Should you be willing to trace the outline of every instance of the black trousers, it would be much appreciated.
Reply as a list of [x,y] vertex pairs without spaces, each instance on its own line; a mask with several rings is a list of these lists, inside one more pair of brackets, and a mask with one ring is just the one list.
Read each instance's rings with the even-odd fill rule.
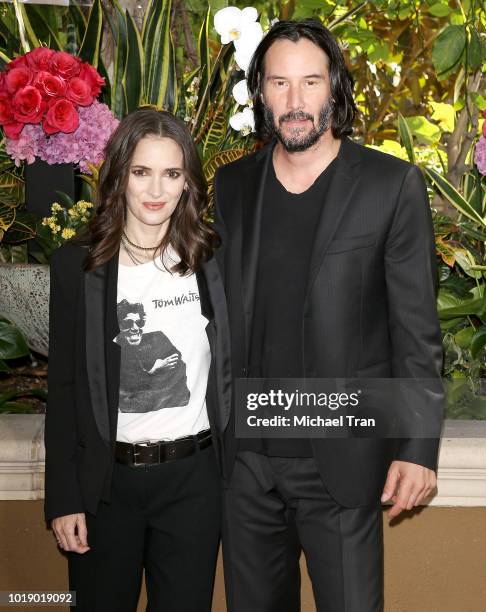
[[381,612],[383,608],[383,535],[381,506],[378,499],[376,505],[349,509],[338,505],[328,493],[318,472],[313,458],[294,458],[270,457],[249,451],[239,451],[229,485],[223,491],[223,550],[228,612],[298,612],[300,608],[300,580],[299,559],[302,548],[304,552],[318,612]]
[[189,457],[148,467],[132,467],[115,463],[110,504],[102,502],[96,515],[86,514],[89,550],[86,554],[68,553],[70,589],[77,592],[77,609],[86,612],[135,612],[140,594],[142,576],[144,568],[149,612],[210,612],[215,570],[220,535],[221,503],[220,479],[215,458],[214,448],[211,446]]

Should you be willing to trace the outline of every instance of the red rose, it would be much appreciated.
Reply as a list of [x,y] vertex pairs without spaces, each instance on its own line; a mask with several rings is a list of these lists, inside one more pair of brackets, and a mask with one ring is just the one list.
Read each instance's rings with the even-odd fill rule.
[[105,79],[101,77],[95,68],[88,64],[83,64],[79,77],[85,81],[90,87],[92,95],[96,98],[99,94],[103,85],[105,84]]
[[39,123],[42,119],[45,109],[45,104],[39,91],[34,86],[27,86],[19,90],[18,90],[13,99],[12,105],[14,118],[18,121],[24,123]]
[[79,74],[81,67],[81,61],[79,58],[75,57],[64,51],[54,53],[50,60],[50,70],[55,74],[65,79],[69,79]]
[[482,128],[482,133],[485,138],[486,138],[486,119],[483,123]]
[[93,98],[89,84],[85,81],[78,77],[73,77],[68,83],[66,97],[76,104],[83,106],[88,106],[93,103]]
[[5,124],[12,120],[11,102],[10,98],[6,92],[0,92],[0,124]]
[[0,92],[4,92],[6,90],[5,75],[6,73],[2,71],[1,73],[0,71]]
[[13,69],[7,72],[5,76],[5,80],[6,86],[9,92],[13,94],[20,89],[28,85],[32,82],[34,75],[31,69],[26,66],[22,66]]
[[19,140],[20,134],[23,129],[25,124],[23,123],[13,121],[13,122],[7,124],[3,126],[4,131],[7,137],[14,140]]
[[37,75],[34,82],[35,85],[45,97],[60,97],[64,96],[66,89],[66,82],[61,77],[53,75],[46,71],[40,71]]
[[11,70],[15,68],[21,67],[25,67],[28,65],[25,56],[20,56],[16,58],[15,58],[9,62],[7,66],[7,70]]
[[61,131],[65,133],[70,133],[75,131],[79,125],[79,117],[74,106],[71,101],[64,99],[60,99],[52,102],[46,115],[43,125],[44,131],[48,134],[52,134]]
[[55,51],[46,47],[39,47],[34,49],[25,56],[27,63],[31,68],[44,71],[48,70],[50,61],[52,57],[55,53]]

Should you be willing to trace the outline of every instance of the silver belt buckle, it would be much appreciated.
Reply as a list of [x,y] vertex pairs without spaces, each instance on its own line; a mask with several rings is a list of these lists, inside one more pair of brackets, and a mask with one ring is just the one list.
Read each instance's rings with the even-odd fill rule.
[[137,452],[134,447],[144,445],[149,448],[154,446],[158,447],[158,461],[160,464],[160,443],[156,442],[151,442],[148,440],[144,440],[136,443],[132,443],[134,460],[133,465],[136,466],[150,465],[152,464],[147,464],[143,462],[138,462],[136,458],[142,452]]

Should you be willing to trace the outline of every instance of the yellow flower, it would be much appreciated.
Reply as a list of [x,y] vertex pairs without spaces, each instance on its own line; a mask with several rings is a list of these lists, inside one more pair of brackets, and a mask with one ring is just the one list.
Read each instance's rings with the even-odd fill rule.
[[57,203],[53,203],[51,207],[51,210],[53,213],[58,212],[62,210],[62,206],[61,205]]
[[61,233],[61,237],[66,240],[70,239],[71,238],[75,235],[75,231],[73,229],[69,228],[64,228]]
[[73,207],[68,210],[68,214],[71,218],[76,219],[79,215],[78,211],[74,208],[76,207]]
[[60,225],[52,224],[50,226],[53,234],[57,234],[61,229]]

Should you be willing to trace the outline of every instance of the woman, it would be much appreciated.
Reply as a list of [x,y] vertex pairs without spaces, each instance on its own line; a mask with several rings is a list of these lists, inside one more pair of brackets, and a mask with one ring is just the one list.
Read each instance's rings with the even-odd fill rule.
[[[46,514],[61,549],[68,553],[70,589],[76,591],[78,610],[127,612],[136,610],[144,569],[149,610],[200,612],[210,609],[220,523],[220,493],[215,451],[219,451],[218,412],[228,400],[226,394],[216,398],[221,381],[208,379],[212,352],[225,355],[215,350],[218,331],[225,328],[222,291],[212,253],[218,237],[202,220],[206,207],[206,190],[197,150],[185,125],[169,113],[146,107],[127,114],[109,140],[99,178],[96,213],[83,240],[60,247],[51,260],[49,396],[46,424]],[[211,368],[211,377],[223,371],[216,359]]]

